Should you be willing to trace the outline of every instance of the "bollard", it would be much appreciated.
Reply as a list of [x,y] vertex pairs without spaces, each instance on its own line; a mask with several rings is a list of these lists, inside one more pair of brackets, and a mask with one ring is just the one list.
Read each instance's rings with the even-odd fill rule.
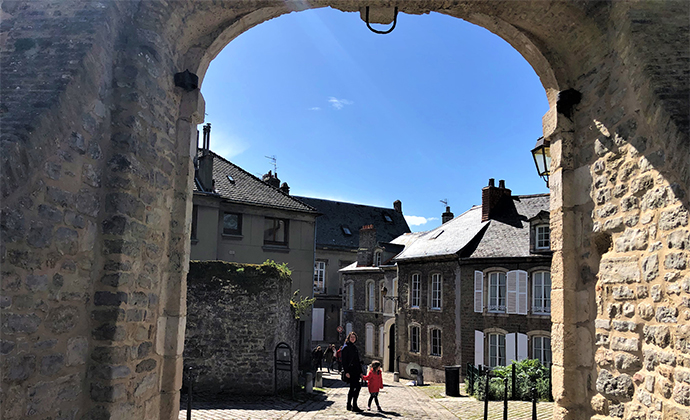
[[537,420],[537,391],[536,386],[533,386],[531,390],[532,392],[532,420]]
[[486,380],[485,384],[484,407],[484,420],[488,420],[489,395],[490,385],[489,387],[490,379],[490,369],[486,367],[486,377],[485,375]]
[[312,372],[307,372],[306,374],[306,378],[305,389],[306,393],[311,394],[313,393],[313,376]]
[[316,374],[315,385],[313,386],[320,388],[324,387],[323,386],[323,379],[322,381],[323,374],[321,371],[317,371]]
[[516,383],[516,367],[515,363],[511,363],[512,369],[512,388],[511,397],[513,400],[517,400],[516,392],[517,388]]
[[193,393],[192,386],[192,368],[190,365],[188,368],[188,374],[187,407],[187,420],[191,420],[192,418],[192,391]]
[[400,376],[399,372],[394,372],[394,376],[393,378],[394,382],[399,382],[399,378]]
[[503,416],[503,420],[508,420],[508,378],[504,376],[504,405]]
[[422,386],[424,385],[424,381],[422,369],[419,369],[417,373],[416,380],[416,385],[418,386]]

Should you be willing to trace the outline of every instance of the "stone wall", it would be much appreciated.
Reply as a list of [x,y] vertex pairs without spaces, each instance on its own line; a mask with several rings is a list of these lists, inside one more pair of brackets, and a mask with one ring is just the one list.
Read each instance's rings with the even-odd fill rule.
[[[230,263],[218,261],[191,261],[188,277],[187,304],[187,319],[185,339],[184,362],[185,368],[192,367],[195,373],[194,391],[206,394],[241,394],[264,395],[274,393],[274,352],[277,345],[283,341],[292,348],[293,362],[292,380],[296,385],[297,363],[297,324],[290,306],[292,282],[288,274],[270,264],[257,265]],[[279,372],[278,379],[279,389],[290,387],[291,376],[286,372]]]
[[[552,165],[551,188],[553,338],[555,418],[572,419],[619,416],[631,418],[688,418],[686,307],[687,250],[684,240],[690,179],[688,45],[690,3],[683,1],[523,1],[519,2],[366,0],[263,1],[4,1],[0,4],[0,65],[3,70],[0,112],[0,157],[2,161],[2,239],[0,247],[2,270],[2,408],[4,418],[119,418],[177,418],[181,377],[191,206],[191,147],[205,107],[198,90],[188,92],[174,85],[173,74],[188,69],[201,77],[215,55],[241,33],[274,17],[307,7],[330,6],[357,13],[364,6],[398,6],[401,13],[418,15],[436,11],[472,22],[501,36],[526,58],[542,81],[551,109],[543,118],[545,137],[551,140]],[[582,93],[582,101],[570,109],[557,106],[557,92],[572,88]],[[640,282],[606,283],[629,271],[639,272]],[[641,368],[615,364],[618,358],[640,357]],[[649,281],[643,276],[657,257],[659,274]],[[660,340],[645,337],[644,325],[660,330]],[[620,302],[622,314],[607,311]],[[598,357],[611,351],[613,363]],[[596,341],[607,332],[610,341]],[[644,363],[646,355],[659,363]]]

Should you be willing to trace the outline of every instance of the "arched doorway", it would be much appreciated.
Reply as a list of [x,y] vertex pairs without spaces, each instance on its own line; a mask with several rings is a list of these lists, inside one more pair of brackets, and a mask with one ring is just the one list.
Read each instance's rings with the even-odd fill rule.
[[395,329],[395,324],[390,326],[389,332],[388,353],[388,358],[387,362],[388,370],[389,371],[395,372],[396,370],[395,362],[396,358],[395,347],[396,338]]
[[[3,331],[13,341],[40,342],[52,348],[7,345],[7,362],[27,367],[14,381],[12,409],[21,418],[28,404],[46,417],[75,406],[92,417],[135,418],[177,418],[185,321],[185,279],[189,247],[191,172],[190,145],[203,118],[203,99],[195,89],[175,88],[173,75],[187,69],[201,78],[216,53],[244,31],[276,16],[305,8],[329,6],[348,12],[361,12],[365,6],[397,6],[405,14],[443,13],[475,23],[501,36],[525,57],[540,77],[551,108],[542,121],[552,147],[551,208],[554,251],[552,304],[555,418],[587,418],[623,408],[644,415],[688,417],[684,398],[669,399],[656,389],[649,390],[663,403],[663,412],[637,403],[644,368],[615,362],[606,355],[613,352],[630,361],[660,347],[646,340],[640,326],[669,327],[669,335],[683,334],[685,288],[665,295],[666,302],[658,302],[642,286],[673,287],[689,275],[683,236],[687,230],[688,198],[688,82],[685,76],[689,8],[686,2],[473,2],[342,1],[180,2],[3,2],[3,28],[17,28],[3,34],[3,67],[8,78],[3,85],[3,275],[11,301]],[[53,376],[40,376],[31,361],[57,350],[71,355]],[[35,399],[47,377],[74,393],[59,394],[67,400],[54,406]],[[557,103],[557,92],[572,88],[583,94],[580,104]],[[37,297],[30,306],[19,305],[27,291]],[[688,392],[687,384],[675,383],[681,396]],[[38,25],[19,25],[37,19]]]

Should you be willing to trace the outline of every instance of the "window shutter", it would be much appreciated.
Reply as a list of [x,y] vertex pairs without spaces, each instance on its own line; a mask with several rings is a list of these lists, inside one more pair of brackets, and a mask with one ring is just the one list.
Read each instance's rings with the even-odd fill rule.
[[324,341],[324,328],[325,308],[313,308],[312,319],[312,341]]
[[474,365],[477,366],[484,365],[484,333],[481,331],[475,330],[475,348]]
[[479,271],[474,271],[474,312],[483,312],[483,287],[484,279],[483,272]]
[[517,336],[517,358],[516,360],[520,361],[528,358],[528,337],[526,334],[518,333]]
[[506,288],[506,312],[509,314],[518,314],[518,279],[518,271],[510,271],[507,273]]
[[509,365],[512,361],[516,360],[516,333],[505,334],[506,359],[506,365]]
[[527,271],[517,270],[517,281],[518,285],[517,302],[518,300],[517,309],[517,313],[526,315],[528,310],[528,276]]

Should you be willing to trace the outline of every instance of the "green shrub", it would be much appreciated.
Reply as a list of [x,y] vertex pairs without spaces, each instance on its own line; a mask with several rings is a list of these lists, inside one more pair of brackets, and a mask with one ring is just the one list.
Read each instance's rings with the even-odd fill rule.
[[[497,367],[492,370],[491,377],[489,384],[489,400],[502,400],[506,391],[506,387],[504,384],[504,378],[508,378],[507,385],[508,398],[526,401],[532,400],[532,387],[536,386],[538,399],[544,401],[550,400],[549,387],[549,369],[540,364],[538,360],[534,359],[526,359],[519,362],[515,362],[510,365]],[[485,375],[481,375],[475,378],[473,390],[470,388],[469,379],[466,377],[466,389],[468,393],[480,400],[484,400],[486,382]],[[512,366],[515,365],[516,377],[516,389],[514,395],[512,388]]]

